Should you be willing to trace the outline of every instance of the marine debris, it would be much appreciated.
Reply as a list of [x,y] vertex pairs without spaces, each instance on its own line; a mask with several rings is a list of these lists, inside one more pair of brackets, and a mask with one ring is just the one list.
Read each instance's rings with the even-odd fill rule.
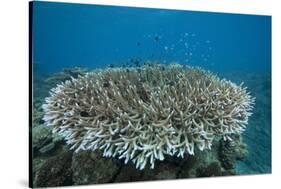
[[51,90],[50,97],[46,97],[43,109],[45,114],[43,118],[47,126],[51,126],[54,132],[62,136],[68,145],[77,152],[86,150],[91,151],[100,150],[104,157],[117,157],[127,163],[132,160],[137,169],[143,169],[149,164],[153,169],[156,160],[162,161],[168,156],[186,157],[196,155],[197,152],[211,149],[213,141],[221,138],[227,141],[231,141],[234,135],[240,135],[245,129],[254,104],[254,99],[242,84],[238,85],[224,79],[220,79],[210,72],[197,68],[182,66],[178,64],[163,65],[157,64],[150,64],[139,67],[121,68],[108,68],[104,70],[96,70],[61,83]]

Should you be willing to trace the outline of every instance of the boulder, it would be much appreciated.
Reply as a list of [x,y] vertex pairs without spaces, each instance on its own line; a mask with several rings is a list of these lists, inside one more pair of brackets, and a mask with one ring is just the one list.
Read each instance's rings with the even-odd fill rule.
[[69,186],[73,184],[72,181],[72,172],[71,168],[72,152],[70,151],[62,151],[61,153],[53,157],[48,158],[41,166],[37,171],[35,175],[34,184],[33,188],[34,187],[46,187],[65,186]]
[[121,165],[119,161],[113,158],[105,158],[98,152],[91,152],[85,151],[83,152],[75,153],[73,156],[72,160],[73,180],[75,184],[76,185],[91,184],[106,183],[113,182],[114,179],[119,172],[121,167]]

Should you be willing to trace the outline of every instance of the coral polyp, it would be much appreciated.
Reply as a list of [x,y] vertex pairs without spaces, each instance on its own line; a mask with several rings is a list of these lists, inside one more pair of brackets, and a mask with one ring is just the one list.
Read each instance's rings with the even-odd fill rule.
[[210,72],[197,68],[182,66],[178,64],[163,65],[155,64],[132,68],[110,68],[103,70],[97,70],[61,83],[51,90],[50,95],[43,106],[45,123],[53,128],[53,132],[60,134],[75,152],[86,150],[94,151],[100,149],[105,157],[117,157],[125,162],[132,161],[138,169],[144,169],[148,164],[153,169],[156,160],[164,160],[167,155],[182,157],[186,155],[196,155],[196,150],[204,151],[212,148],[212,142],[217,138],[222,138],[226,140],[232,140],[232,135],[240,135],[245,129],[254,104],[254,99],[243,86],[224,79],[220,79]]

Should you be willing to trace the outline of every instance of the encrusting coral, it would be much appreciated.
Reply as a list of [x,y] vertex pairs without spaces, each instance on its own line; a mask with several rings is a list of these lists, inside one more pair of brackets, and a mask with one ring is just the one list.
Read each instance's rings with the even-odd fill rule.
[[64,137],[67,143],[77,152],[84,150],[101,150],[104,157],[117,157],[124,160],[126,164],[130,159],[138,169],[144,169],[148,163],[152,169],[156,160],[164,160],[165,155],[184,157],[184,155],[195,155],[196,149],[202,150],[211,149],[213,139],[220,137],[226,140],[232,140],[232,134],[240,135],[245,129],[255,101],[242,85],[237,85],[224,79],[220,79],[211,73],[198,68],[188,67],[177,64],[163,65],[156,64],[134,68],[110,68],[103,70],[97,70],[61,83],[51,90],[51,96],[46,98],[46,102],[43,106],[45,114],[43,118],[47,125],[53,127],[53,132],[57,133]]

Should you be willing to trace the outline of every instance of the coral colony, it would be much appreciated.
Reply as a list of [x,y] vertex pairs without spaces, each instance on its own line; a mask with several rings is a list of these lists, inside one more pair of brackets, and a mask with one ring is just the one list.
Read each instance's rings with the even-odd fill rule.
[[101,150],[104,157],[117,157],[125,162],[131,161],[135,164],[137,169],[144,169],[147,164],[153,169],[156,160],[164,160],[166,155],[182,157],[186,155],[195,155],[196,150],[202,150],[211,149],[213,140],[220,138],[231,141],[233,136],[241,134],[245,129],[254,104],[254,100],[242,85],[237,85],[224,79],[220,79],[211,73],[198,68],[182,66],[174,63],[166,66],[158,64],[148,65],[132,68],[108,68],[104,70],[97,70],[67,81],[52,89],[43,107],[45,113],[44,120],[48,126],[52,126],[54,132],[64,137],[68,145],[77,152],[84,150]]

